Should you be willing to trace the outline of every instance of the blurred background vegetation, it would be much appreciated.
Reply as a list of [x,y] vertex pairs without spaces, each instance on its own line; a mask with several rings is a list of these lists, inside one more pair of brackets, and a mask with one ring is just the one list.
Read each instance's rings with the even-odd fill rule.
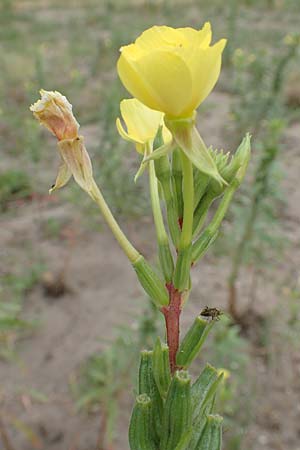
[[[224,450],[298,450],[300,414],[299,356],[296,351],[299,340],[300,289],[299,278],[300,169],[299,136],[300,103],[299,0],[65,0],[0,0],[0,208],[1,214],[0,249],[0,370],[4,372],[0,393],[0,438],[5,450],[35,448],[65,450],[127,450],[126,428],[132,395],[128,390],[132,383],[138,349],[148,345],[162,329],[161,319],[135,289],[135,282],[116,248],[111,249],[108,233],[94,207],[74,183],[53,197],[48,198],[47,191],[55,176],[58,162],[54,139],[31,117],[28,108],[38,97],[38,89],[57,90],[65,94],[72,104],[93,161],[95,176],[112,208],[132,238],[149,257],[153,252],[149,199],[146,176],[135,184],[132,179],[140,162],[133,148],[118,137],[115,125],[120,99],[128,96],[117,78],[116,65],[120,47],[134,40],[144,29],[153,25],[188,26],[200,28],[207,19],[212,23],[214,38],[228,37],[221,78],[215,91],[201,107],[199,113],[199,129],[208,144],[233,152],[247,130],[253,134],[253,155],[247,180],[236,196],[220,236],[210,254],[195,271],[195,292],[187,308],[186,323],[206,304],[228,311],[217,325],[199,364],[207,361],[230,372],[220,396],[220,406],[225,416]],[[112,287],[109,293],[104,286],[106,278]],[[45,378],[43,370],[49,371],[49,380]],[[67,368],[58,376],[61,366]]]

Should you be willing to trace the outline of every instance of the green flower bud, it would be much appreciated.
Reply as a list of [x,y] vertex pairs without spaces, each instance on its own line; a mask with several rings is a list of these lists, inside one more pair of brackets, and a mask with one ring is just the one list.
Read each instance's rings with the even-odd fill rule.
[[212,413],[215,400],[216,391],[223,378],[223,374],[221,374],[213,367],[207,364],[203,371],[192,386],[191,390],[193,419],[192,417],[193,424],[193,433],[191,437],[188,450],[196,450],[203,449],[199,445],[199,441],[202,435],[207,422],[207,415]]
[[168,294],[166,289],[162,281],[155,272],[150,265],[144,258],[145,257],[140,256],[137,261],[133,263],[133,267],[137,275],[140,282],[146,293],[150,296],[154,303],[158,308],[168,305],[169,301]]
[[161,428],[163,411],[163,403],[158,389],[154,378],[153,369],[153,352],[145,350],[141,352],[141,357],[139,369],[139,394],[147,394],[150,398],[152,402],[150,414],[150,418],[152,425],[153,433],[153,437],[156,443],[157,441],[158,443],[161,432]]
[[222,424],[223,418],[218,415],[208,415],[206,424],[198,444],[198,448],[202,450],[221,450],[222,444]]
[[165,450],[174,450],[189,428],[190,430],[192,417],[191,402],[191,391],[190,387],[191,379],[188,372],[182,370],[176,372],[171,382],[167,396],[164,411],[163,428],[163,434],[160,447]]
[[193,324],[186,334],[180,346],[179,351],[177,355],[177,362],[178,366],[187,367],[189,366],[198,354],[206,338],[214,323],[213,321],[209,322],[198,315]]
[[208,363],[192,386],[191,390],[192,400],[193,417],[193,421],[201,420],[202,414],[204,408],[214,396],[219,385],[223,377],[223,373],[220,374],[217,369],[216,369]]
[[232,158],[230,162],[224,169],[223,175],[226,179],[226,181],[230,184],[233,179],[239,170],[243,166],[245,171],[250,158],[251,148],[251,137],[249,133],[247,133],[238,148],[236,152]]
[[131,418],[129,429],[129,442],[131,450],[156,450],[156,446],[152,435],[151,412],[151,400],[149,396],[145,394],[137,396],[136,401]]
[[169,359],[169,349],[167,345],[161,342],[160,338],[158,338],[155,345],[153,355],[153,372],[155,381],[160,393],[161,397],[165,399],[171,380],[170,366]]

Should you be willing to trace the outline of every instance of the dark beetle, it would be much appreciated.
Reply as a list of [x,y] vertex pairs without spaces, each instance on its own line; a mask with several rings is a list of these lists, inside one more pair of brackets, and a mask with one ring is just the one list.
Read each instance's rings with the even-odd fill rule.
[[219,309],[215,308],[210,308],[207,306],[201,311],[200,315],[204,317],[210,318],[213,320],[220,320],[220,316],[223,314]]

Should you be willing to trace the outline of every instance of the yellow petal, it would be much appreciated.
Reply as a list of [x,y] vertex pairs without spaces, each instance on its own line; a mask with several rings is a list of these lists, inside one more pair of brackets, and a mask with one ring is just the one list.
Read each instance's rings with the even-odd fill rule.
[[220,75],[222,53],[226,44],[226,40],[222,39],[212,47],[207,47],[206,49],[200,48],[195,48],[184,55],[187,64],[191,70],[193,81],[193,91],[191,103],[188,106],[186,111],[197,108],[209,94],[215,85]]
[[141,57],[134,61],[126,58],[126,52],[124,51],[119,59],[118,66],[119,75],[126,89],[135,97],[150,108],[161,111],[172,117],[179,116],[191,102],[192,90],[192,76],[187,66],[182,58],[175,53],[169,51],[157,50],[145,54]]
[[147,52],[158,49],[168,49],[176,47],[184,46],[188,45],[188,40],[186,36],[176,29],[170,27],[164,26],[154,26],[145,31],[136,39],[135,44],[141,51]]
[[133,137],[126,132],[121,122],[120,118],[117,118],[116,121],[116,126],[119,133],[122,138],[127,141],[135,143],[142,144],[139,140],[133,139]]
[[184,35],[189,42],[189,45],[195,46],[197,47],[206,48],[210,45],[212,36],[211,26],[209,22],[206,22],[203,27],[202,29],[198,30],[188,27],[182,28],[178,28],[177,30]]
[[163,119],[163,115],[161,112],[155,111],[149,108],[136,99],[126,99],[121,101],[120,108],[122,117],[127,127],[127,134],[133,142],[144,144],[154,139],[161,124]]

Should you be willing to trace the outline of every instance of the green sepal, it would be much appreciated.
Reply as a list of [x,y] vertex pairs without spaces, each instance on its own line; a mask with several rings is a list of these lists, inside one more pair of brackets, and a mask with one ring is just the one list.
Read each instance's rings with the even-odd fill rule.
[[162,429],[163,430],[161,444],[160,446],[161,450],[174,450],[187,431],[191,428],[192,415],[191,404],[191,386],[190,388],[191,379],[187,371],[180,370],[176,372],[171,382],[168,392],[164,410],[163,426]]
[[145,291],[151,298],[154,304],[159,308],[168,305],[169,301],[168,293],[163,282],[156,273],[151,266],[144,258],[145,257],[140,256],[137,261],[133,263],[133,267],[141,284]]
[[202,172],[212,177],[221,184],[227,184],[218,171],[217,166],[207,147],[199,134],[195,126],[195,118],[188,119],[179,119],[175,120],[165,119],[166,125],[172,133],[173,137],[175,141],[192,163],[196,167]]
[[223,418],[218,415],[208,415],[206,424],[202,434],[197,445],[196,450],[221,450],[222,444],[222,426]]
[[169,349],[167,345],[161,342],[162,341],[158,337],[154,347],[153,358],[153,372],[155,381],[160,393],[162,398],[166,398],[167,393],[171,380],[171,376],[169,360]]
[[158,443],[161,432],[161,428],[163,411],[163,402],[156,384],[153,371],[153,351],[141,350],[141,356],[139,370],[139,384],[138,388],[139,394],[147,394],[150,398],[152,402],[151,411],[150,417],[151,416],[153,435],[153,439]]
[[186,334],[180,345],[179,351],[176,359],[177,365],[184,368],[188,367],[199,353],[202,346],[204,342],[214,323],[214,321],[209,322],[200,316],[198,316]]
[[174,143],[172,142],[170,143],[168,143],[161,146],[155,150],[148,156],[145,158],[144,163],[145,165],[148,161],[152,160],[155,160],[167,155],[174,150]]
[[137,182],[139,177],[143,174],[149,163],[147,162],[145,162],[147,155],[145,152],[141,163],[138,170],[135,175],[134,177],[134,181],[135,183]]
[[159,259],[162,271],[164,275],[165,280],[167,283],[171,282],[172,278],[173,278],[174,266],[173,258],[172,254],[170,250],[169,243],[163,244],[159,243],[158,246],[159,255]]
[[129,429],[129,442],[131,450],[156,450],[156,446],[152,436],[151,409],[152,402],[149,396],[145,394],[137,396],[135,405],[132,414]]
[[178,290],[182,292],[186,289],[189,281],[190,270],[191,266],[192,250],[192,243],[188,247],[179,250],[174,275],[174,287]]

